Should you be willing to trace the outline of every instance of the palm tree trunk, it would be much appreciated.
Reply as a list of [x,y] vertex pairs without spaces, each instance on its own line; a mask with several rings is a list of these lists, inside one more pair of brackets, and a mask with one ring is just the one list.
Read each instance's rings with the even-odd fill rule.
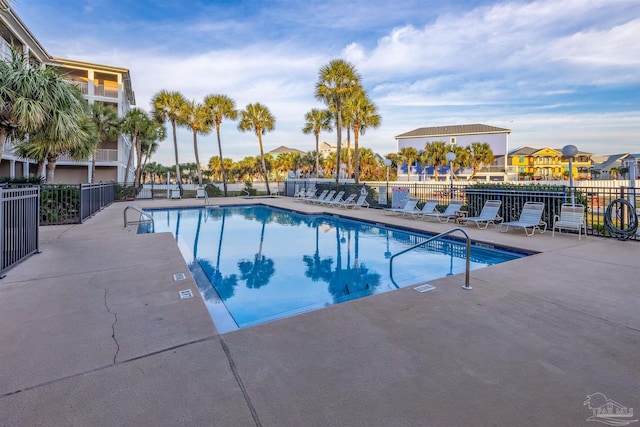
[[224,192],[225,197],[227,197],[227,179],[226,172],[224,167],[220,135],[220,126],[217,122],[216,124],[216,128],[218,147],[219,149],[220,165],[222,176],[222,177]]
[[341,100],[337,98],[336,103],[336,119],[337,141],[336,166],[336,185],[340,184],[339,183],[340,174],[341,149],[341,133],[342,129],[341,112]]
[[183,193],[181,175],[180,171],[178,155],[178,151],[176,131],[176,120],[171,121],[172,125],[173,137],[174,147],[175,163],[176,182],[178,185],[181,196]]
[[0,127],[0,162],[2,159],[4,144],[7,142],[8,138],[8,133],[4,127]]
[[350,148],[351,144],[351,138],[350,125],[346,126],[347,132],[347,163],[346,174],[346,178],[350,178],[351,176],[351,152]]
[[136,152],[136,167],[135,171],[134,184],[137,189],[140,186],[143,166],[142,163],[142,152],[141,141],[137,140],[135,146]]
[[126,167],[125,171],[125,175],[124,180],[126,184],[133,157],[133,153],[135,149],[136,139],[137,141],[137,136],[134,135],[133,138],[130,152],[129,153]]
[[319,132],[315,132],[316,142],[316,179],[320,178],[319,177]]
[[91,167],[91,179],[90,183],[94,183],[95,181],[95,177],[96,165],[95,167],[96,160],[95,158],[97,154],[97,149],[93,152],[92,156]]
[[57,156],[52,155],[48,155],[50,156],[47,156],[46,175],[46,182],[52,185],[55,181],[55,169],[57,160]]
[[354,165],[355,183],[359,185],[359,173],[360,175],[359,166],[359,149],[358,145],[359,135],[359,130],[355,129],[354,130]]
[[193,133],[194,149],[196,164],[198,179],[198,183],[201,188],[202,185],[202,175],[201,168],[199,160],[199,156],[197,144],[197,133],[195,130]]
[[263,150],[263,146],[260,132],[256,132],[258,135],[260,151],[261,161],[267,191],[267,195],[271,195],[270,191],[267,172],[266,164],[265,162]]

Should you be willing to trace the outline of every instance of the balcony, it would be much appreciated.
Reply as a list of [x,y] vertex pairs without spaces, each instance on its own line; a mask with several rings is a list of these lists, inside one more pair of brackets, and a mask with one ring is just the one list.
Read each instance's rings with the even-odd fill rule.
[[96,96],[100,96],[112,98],[116,98],[116,100],[119,96],[117,87],[110,86],[106,86],[102,84],[99,84],[94,86],[94,95]]
[[[96,162],[118,162],[118,149],[98,149],[95,154],[95,158]],[[66,155],[62,155],[58,157],[58,161],[66,161],[75,162],[70,156]],[[85,161],[91,161],[92,157],[91,156]]]

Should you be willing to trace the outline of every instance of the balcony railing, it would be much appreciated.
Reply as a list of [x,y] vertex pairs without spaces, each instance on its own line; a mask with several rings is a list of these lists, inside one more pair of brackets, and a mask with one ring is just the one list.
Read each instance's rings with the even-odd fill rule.
[[88,94],[88,82],[78,81],[69,80],[68,82],[76,86],[80,89],[82,94]]
[[[98,149],[95,154],[95,160],[98,162],[118,162],[118,150],[114,149]],[[57,161],[74,161],[69,155],[65,154],[58,157]],[[92,155],[86,160],[88,161],[92,161]]]
[[99,84],[94,86],[94,95],[96,96],[100,96],[114,98],[118,98],[118,89],[110,86],[107,86]]

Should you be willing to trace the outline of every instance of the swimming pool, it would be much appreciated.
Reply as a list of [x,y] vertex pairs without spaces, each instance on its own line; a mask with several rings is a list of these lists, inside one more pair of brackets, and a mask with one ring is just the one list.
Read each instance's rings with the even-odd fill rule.
[[[155,220],[155,232],[172,232],[197,284],[219,332],[226,332],[402,287],[423,283],[433,279],[465,272],[465,245],[457,240],[436,240],[394,259],[394,278],[389,278],[389,260],[390,256],[431,236],[328,215],[309,215],[263,206],[242,206],[155,210],[149,211]],[[472,246],[471,270],[523,257],[523,253]]]

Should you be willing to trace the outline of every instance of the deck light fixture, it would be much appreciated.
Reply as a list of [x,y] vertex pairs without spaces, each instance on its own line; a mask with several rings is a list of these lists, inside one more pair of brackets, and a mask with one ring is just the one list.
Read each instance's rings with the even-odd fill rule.
[[567,145],[562,148],[562,155],[568,158],[569,166],[569,186],[571,197],[571,202],[572,206],[575,206],[575,197],[573,187],[573,171],[572,164],[573,158],[578,152],[578,148],[574,145]]

